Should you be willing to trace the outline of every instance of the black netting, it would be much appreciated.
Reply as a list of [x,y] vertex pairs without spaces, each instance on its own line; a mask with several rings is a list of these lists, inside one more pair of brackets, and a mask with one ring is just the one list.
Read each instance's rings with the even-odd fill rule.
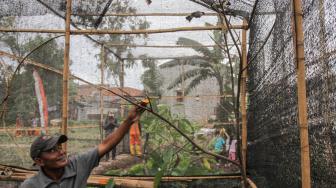
[[[235,124],[234,104],[232,94],[237,94],[239,55],[234,43],[241,45],[241,29],[226,31],[220,18],[215,12],[225,13],[232,27],[242,28],[242,19],[250,21],[248,37],[248,172],[259,187],[297,187],[301,186],[300,139],[298,122],[296,69],[293,42],[293,9],[292,0],[232,0],[228,1],[210,0],[154,0],[150,1],[144,0],[72,0],[71,30],[85,30],[89,35],[71,35],[70,45],[70,71],[72,76],[69,82],[69,138],[68,154],[73,155],[98,145],[104,135],[100,127],[109,112],[113,112],[121,123],[131,105],[120,98],[121,94],[134,102],[147,96],[151,97],[155,111],[168,119],[203,148],[213,150],[214,133],[216,128],[226,128],[232,140],[239,138]],[[29,156],[29,147],[33,139],[43,131],[41,99],[37,94],[39,86],[44,85],[48,116],[48,133],[59,133],[62,119],[62,75],[64,51],[64,37],[66,0],[2,0],[0,4],[0,30],[29,29],[36,32],[0,32],[0,80],[1,124],[0,134],[1,164],[31,167],[32,161]],[[313,187],[335,187],[336,134],[335,115],[336,111],[335,90],[336,33],[334,27],[336,19],[336,2],[332,0],[302,0],[303,16],[309,134],[312,182]],[[126,166],[111,165],[94,173],[105,173],[111,175],[141,175],[154,176],[164,168],[164,175],[185,176],[236,174],[239,168],[201,152],[171,127],[149,113],[144,113],[142,128],[143,160],[134,160],[130,156],[130,137],[126,136],[117,149],[118,158],[129,162]],[[163,183],[166,187],[199,187],[238,186],[239,180],[206,180],[202,181]],[[96,29],[100,30],[140,32],[136,34],[89,34]],[[21,59],[50,38],[48,44],[41,46],[32,53],[12,77]],[[203,16],[188,21],[185,16],[196,11],[204,12]],[[226,38],[232,61],[232,76],[225,45]],[[178,30],[193,27],[193,31],[161,32],[172,28]],[[214,30],[204,27],[223,26]],[[143,30],[157,31],[149,34]],[[48,33],[52,30],[59,33]],[[106,89],[102,93],[101,86]]]
[[[258,177],[266,177],[267,181],[263,187],[297,187],[301,185],[300,162],[300,145],[298,124],[296,74],[295,70],[293,42],[293,24],[292,1],[261,1],[257,6],[250,32],[250,43],[249,58],[253,60],[249,64],[249,103],[248,114],[249,160],[248,164],[251,171]],[[333,114],[335,110],[334,91],[335,85],[333,81],[334,77],[334,62],[335,38],[331,30],[330,20],[335,20],[334,2],[325,0],[323,5],[316,1],[303,1],[303,7],[305,47],[305,56],[309,119],[309,133],[312,181],[312,187],[332,187],[336,184],[332,177],[335,176],[335,126],[333,122]],[[258,15],[258,12],[265,11],[272,12],[276,11],[276,15]],[[265,45],[261,46],[266,38],[274,22],[274,28]]]

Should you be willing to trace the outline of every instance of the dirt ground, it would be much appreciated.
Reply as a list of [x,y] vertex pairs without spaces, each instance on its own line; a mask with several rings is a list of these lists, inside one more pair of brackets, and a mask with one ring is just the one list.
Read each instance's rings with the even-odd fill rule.
[[103,174],[109,170],[116,169],[125,169],[130,167],[133,165],[141,162],[141,159],[137,157],[132,156],[128,154],[121,154],[116,156],[116,160],[111,160],[106,161],[104,157],[101,160],[98,167],[94,168],[94,169],[92,172],[92,174]]

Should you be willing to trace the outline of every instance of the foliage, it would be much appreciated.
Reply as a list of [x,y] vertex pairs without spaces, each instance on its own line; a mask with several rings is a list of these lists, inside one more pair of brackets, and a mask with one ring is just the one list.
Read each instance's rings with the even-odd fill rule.
[[[60,116],[61,103],[62,99],[62,77],[59,75],[52,72],[36,68],[32,66],[24,66],[18,73],[11,82],[10,95],[8,102],[8,106],[10,106],[8,117],[8,122],[14,122],[17,115],[20,114],[22,119],[29,120],[34,117],[38,116],[38,104],[34,89],[33,70],[36,70],[42,79],[49,107],[55,107],[58,109],[58,113],[53,115],[57,118]],[[39,49],[29,56],[30,59],[39,63],[42,63],[60,70],[63,68],[63,59],[64,55],[62,50],[55,41],[51,41]],[[3,36],[3,40],[14,55],[23,56],[42,43],[46,40],[40,36],[31,39],[27,42],[19,45],[18,38],[12,35]],[[70,100],[76,93],[74,82],[70,81],[69,84],[69,88]]]
[[[164,175],[182,176],[193,175],[205,175],[221,173],[223,172],[211,168],[211,164],[216,163],[213,159],[200,153],[183,137],[179,133],[157,118],[150,114],[144,115],[142,120],[143,130],[145,133],[149,133],[149,137],[147,145],[147,154],[145,157],[146,162],[144,168],[147,169],[148,174],[144,175],[155,175],[157,182]],[[172,115],[168,106],[164,105],[158,105],[157,108],[159,114],[166,118],[171,122],[176,125],[179,129],[193,139],[195,132],[199,131],[200,127],[184,118],[178,116]]]
[[149,59],[145,59],[144,61],[143,59],[142,66],[145,68],[147,68],[142,75],[141,78],[143,84],[146,92],[151,95],[157,96],[161,96],[162,92],[162,91],[161,87],[163,83],[163,79],[158,70],[155,60]]
[[[184,60],[173,60],[168,62],[161,65],[160,68],[169,68],[181,66],[186,66],[187,68],[185,72],[177,76],[169,85],[167,89],[172,89],[179,86],[184,82],[188,82],[184,92],[187,96],[190,92],[204,81],[210,78],[215,78],[217,82],[218,86],[218,92],[221,97],[219,105],[217,109],[217,119],[224,121],[229,120],[233,113],[234,108],[232,102],[231,98],[224,97],[226,94],[231,93],[233,89],[231,83],[231,75],[229,63],[223,61],[223,51],[217,46],[212,49],[204,46],[200,43],[194,40],[182,37],[180,37],[177,42],[177,44],[188,46],[190,45],[195,46],[191,48],[200,54],[196,56],[192,59]],[[218,31],[213,31],[214,38],[218,43],[223,44],[223,35]],[[238,69],[238,62],[234,61],[234,69]]]
[[[126,57],[130,58],[133,57],[132,50],[128,45],[123,46],[113,47],[113,53],[116,55],[110,54],[110,50],[106,50],[107,55],[106,58],[106,62],[105,67],[108,69],[107,76],[115,76],[119,77],[120,85],[122,85],[124,73],[121,66],[129,67],[133,67],[135,61],[131,60],[122,61],[114,55],[120,56],[121,57]],[[149,23],[143,18],[139,17],[129,17],[119,16],[117,17],[107,16],[102,19],[102,21],[99,28],[106,29],[113,29],[111,30],[129,29],[133,30],[140,29],[146,29],[149,27]],[[116,35],[112,34],[110,35],[100,36],[99,40],[104,41],[105,44],[111,43],[116,44],[133,44],[133,41],[137,38],[146,38],[148,35],[142,35],[138,34],[134,35]],[[132,7],[129,1],[112,1],[110,8],[115,12],[119,12],[123,13],[125,12],[132,13],[136,13],[136,7]],[[85,20],[89,18],[83,16],[79,18],[81,18],[83,23],[89,23],[86,21],[91,21],[91,23],[97,20]],[[102,58],[101,54],[99,57],[102,63]],[[101,12],[101,10],[96,10],[96,12]],[[85,8],[89,11],[90,9]],[[95,6],[93,2],[93,7]],[[105,46],[108,47],[108,45]]]

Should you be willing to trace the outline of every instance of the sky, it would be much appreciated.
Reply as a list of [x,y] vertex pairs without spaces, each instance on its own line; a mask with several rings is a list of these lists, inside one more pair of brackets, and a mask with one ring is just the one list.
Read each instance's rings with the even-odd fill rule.
[[[71,41],[70,58],[72,62],[70,69],[72,74],[94,83],[100,83],[100,71],[98,68],[100,48],[83,36],[71,36]],[[137,13],[190,13],[196,11],[210,12],[210,11],[188,0],[154,0],[151,5],[147,5],[145,0],[134,0],[132,5],[137,8]],[[213,31],[196,31],[192,32],[181,32],[157,34],[150,34],[146,40],[140,39],[135,40],[135,43],[139,44],[158,45],[175,45],[179,37],[187,37],[206,45],[210,44],[214,44],[210,37]],[[150,24],[150,29],[159,29],[180,27],[203,26],[207,23],[216,24],[218,18],[206,16],[199,19],[193,19],[190,23],[183,17],[146,17],[146,19]],[[64,20],[53,15],[48,14],[41,16],[32,16],[20,17],[16,25],[17,28],[34,28],[57,29],[64,29]],[[182,48],[173,48],[169,49],[165,48],[137,48],[132,50],[134,56],[136,57],[145,54],[151,57],[175,57],[195,55],[198,53],[194,51],[195,50]],[[125,86],[143,89],[140,78],[144,70],[139,62],[132,68],[126,70],[125,82]],[[116,86],[115,80],[110,78],[105,78],[106,82],[111,85]],[[64,46],[64,38],[60,38],[56,40],[60,46]],[[114,12],[112,8],[108,12]]]

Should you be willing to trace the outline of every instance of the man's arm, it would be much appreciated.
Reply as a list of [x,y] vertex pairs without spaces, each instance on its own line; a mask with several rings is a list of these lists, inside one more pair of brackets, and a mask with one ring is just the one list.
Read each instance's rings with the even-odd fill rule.
[[101,157],[111,150],[114,147],[120,142],[126,133],[127,133],[133,122],[137,120],[140,116],[143,111],[138,107],[133,107],[129,112],[127,118],[121,124],[118,129],[111,134],[107,136],[105,140],[100,144],[98,146],[98,153],[100,157]]

